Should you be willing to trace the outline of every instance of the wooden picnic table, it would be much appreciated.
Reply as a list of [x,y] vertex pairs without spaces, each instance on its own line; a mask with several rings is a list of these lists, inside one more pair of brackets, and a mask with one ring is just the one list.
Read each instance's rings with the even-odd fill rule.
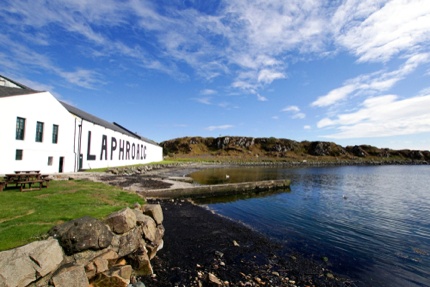
[[[4,188],[13,183],[15,186],[20,188],[20,191],[24,191],[38,189],[40,190],[43,187],[48,187],[49,182],[48,175],[41,174],[38,172],[16,172],[13,174],[5,174]],[[37,188],[33,187],[34,184],[38,184]],[[28,188],[25,186],[28,185]]]
[[16,175],[17,174],[24,174],[22,173],[27,174],[31,174],[35,173],[39,174],[41,172],[38,170],[30,170],[26,171],[14,171]]

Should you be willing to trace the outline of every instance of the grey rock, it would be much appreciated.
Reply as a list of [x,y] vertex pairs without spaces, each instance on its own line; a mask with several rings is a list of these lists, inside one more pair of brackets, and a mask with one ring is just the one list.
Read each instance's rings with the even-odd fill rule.
[[136,216],[134,212],[129,208],[128,207],[126,208],[121,210],[117,212],[113,213],[107,217],[106,222],[108,224],[112,231],[118,234],[123,234],[129,231],[135,227],[136,225]]
[[161,206],[158,204],[146,204],[142,206],[142,212],[147,215],[152,217],[155,221],[158,224],[162,224],[164,217],[163,219],[163,214]]
[[56,270],[61,263],[64,255],[62,250],[56,239],[51,239],[33,242],[24,246],[14,249],[2,252],[0,252],[0,286],[4,287],[15,286],[26,286],[41,277]]
[[139,248],[144,245],[144,242],[142,238],[142,231],[140,228],[136,228],[131,231],[119,237],[119,242],[118,257],[122,257],[134,252]]
[[67,255],[80,252],[88,249],[95,250],[103,249],[110,245],[113,235],[110,231],[107,226],[100,221],[96,219],[87,216],[67,222],[59,226],[53,227],[48,233],[58,239],[60,244],[63,248]]
[[86,275],[84,267],[80,265],[73,265],[69,266],[65,266],[53,275],[52,282],[55,287],[88,287],[89,283]]

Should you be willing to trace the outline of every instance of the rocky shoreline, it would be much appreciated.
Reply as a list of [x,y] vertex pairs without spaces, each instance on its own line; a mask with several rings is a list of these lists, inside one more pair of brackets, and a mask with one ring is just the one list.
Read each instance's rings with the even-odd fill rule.
[[[218,215],[188,200],[173,200],[149,199],[149,203],[158,203],[163,208],[165,233],[164,238],[164,247],[152,261],[154,274],[150,276],[143,276],[138,279],[147,286],[290,286],[359,286],[359,282],[355,282],[331,271],[327,263],[320,259],[305,258],[299,251],[287,250],[276,242],[241,224]],[[175,164],[143,170],[124,169],[101,175],[88,174],[82,173],[79,177],[104,182],[135,191],[166,188],[190,187],[194,184],[169,179],[173,177],[183,177],[197,170],[221,165],[193,164]]]
[[326,262],[307,258],[297,252],[283,249],[281,245],[269,239],[246,226],[215,214],[210,211],[187,200],[157,200],[150,203],[159,203],[162,207],[165,218],[163,224],[165,228],[164,241],[164,247],[152,261],[154,273],[152,276],[145,276],[138,278],[147,286],[271,286],[358,286],[356,282],[331,272]]

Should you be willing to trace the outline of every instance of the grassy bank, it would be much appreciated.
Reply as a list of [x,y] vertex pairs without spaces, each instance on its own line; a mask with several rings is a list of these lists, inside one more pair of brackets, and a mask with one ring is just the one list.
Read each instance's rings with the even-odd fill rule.
[[136,202],[143,203],[143,200],[137,195],[106,184],[87,181],[75,180],[68,181],[51,181],[49,188],[26,192],[21,192],[17,189],[8,188],[0,193],[0,251],[17,247],[42,238],[50,228],[58,224],[87,215],[100,219],[115,211],[119,210]]

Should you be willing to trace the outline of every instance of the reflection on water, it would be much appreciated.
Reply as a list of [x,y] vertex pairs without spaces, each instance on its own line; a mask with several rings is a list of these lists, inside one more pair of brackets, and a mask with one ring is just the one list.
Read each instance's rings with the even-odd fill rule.
[[428,189],[430,182],[430,166],[387,166],[359,167],[301,168],[245,168],[211,169],[194,173],[190,176],[200,183],[220,183],[277,179],[292,179],[291,191],[272,194],[260,194],[260,197],[244,198],[234,198],[234,202],[219,201],[208,206],[216,212],[245,223],[270,236],[284,242],[288,248],[293,248],[316,258],[328,257],[332,268],[336,271],[362,281],[362,286],[430,286],[430,193]]
[[197,204],[204,205],[214,204],[219,203],[230,203],[235,201],[251,199],[260,198],[287,192],[291,191],[290,187],[286,189],[266,190],[259,191],[255,191],[248,193],[237,193],[229,195],[215,196],[203,197],[199,197],[193,198],[193,202]]

